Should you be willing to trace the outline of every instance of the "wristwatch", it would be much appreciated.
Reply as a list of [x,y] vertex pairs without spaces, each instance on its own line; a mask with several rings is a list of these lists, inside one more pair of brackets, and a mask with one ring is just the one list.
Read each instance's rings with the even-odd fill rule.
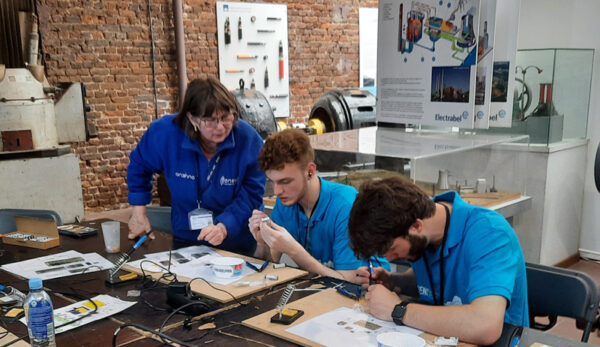
[[399,304],[395,306],[393,311],[391,315],[392,315],[393,320],[396,325],[404,325],[403,320],[406,313],[407,307],[407,305],[415,302],[412,300],[404,300]]

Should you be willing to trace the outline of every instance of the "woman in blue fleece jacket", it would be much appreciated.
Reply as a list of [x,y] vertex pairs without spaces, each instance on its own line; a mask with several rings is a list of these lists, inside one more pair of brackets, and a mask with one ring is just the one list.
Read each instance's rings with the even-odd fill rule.
[[214,77],[193,80],[188,86],[180,113],[165,116],[153,122],[136,147],[131,153],[127,176],[129,190],[128,199],[134,210],[129,223],[129,237],[133,238],[151,230],[144,206],[152,200],[152,175],[163,171],[172,196],[172,209],[171,218],[176,244],[206,244],[228,250],[245,253],[253,252],[255,242],[246,223],[253,210],[262,208],[265,183],[265,176],[257,165],[257,157],[262,145],[262,140],[256,131],[247,123],[239,118],[240,111],[233,95]]

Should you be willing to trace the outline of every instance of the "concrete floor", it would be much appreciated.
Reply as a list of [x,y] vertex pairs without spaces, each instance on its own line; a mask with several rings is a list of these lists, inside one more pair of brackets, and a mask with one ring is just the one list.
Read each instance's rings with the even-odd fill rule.
[[[580,340],[582,335],[582,330],[577,330],[574,319],[560,317],[555,327],[554,327],[548,331],[551,333],[558,336],[570,338],[576,340]],[[96,212],[86,212],[84,220],[92,220],[105,218],[119,221],[123,223],[127,223],[131,214],[131,208],[126,209]],[[580,259],[579,262],[569,267],[569,268],[589,274],[600,286],[600,263],[593,261]],[[600,346],[600,331],[596,331],[591,334],[588,343]]]

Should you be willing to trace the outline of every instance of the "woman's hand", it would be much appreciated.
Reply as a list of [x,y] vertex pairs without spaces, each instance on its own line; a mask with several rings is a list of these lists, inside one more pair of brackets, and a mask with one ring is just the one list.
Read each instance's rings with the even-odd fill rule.
[[[137,205],[132,207],[132,214],[129,220],[128,225],[129,230],[128,237],[130,239],[135,239],[135,238],[151,231],[150,223],[146,215],[146,206]],[[152,233],[148,236],[152,239],[156,238]]]
[[219,223],[215,225],[214,224],[207,226],[202,229],[197,239],[201,241],[205,241],[209,243],[214,246],[218,246],[224,241],[227,236],[227,231],[226,227],[223,223]]

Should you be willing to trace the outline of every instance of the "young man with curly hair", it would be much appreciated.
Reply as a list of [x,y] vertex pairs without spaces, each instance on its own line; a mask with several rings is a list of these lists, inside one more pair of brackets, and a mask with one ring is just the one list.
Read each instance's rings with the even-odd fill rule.
[[[358,255],[365,258],[377,254],[384,254],[389,261],[400,259],[412,261],[412,268],[405,273],[391,273],[382,269],[375,269],[372,276],[378,283],[369,286],[366,296],[370,312],[376,317],[417,328],[441,336],[456,336],[460,340],[481,345],[493,344],[500,336],[504,322],[522,326],[528,326],[527,285],[524,258],[516,235],[504,217],[493,211],[466,203],[456,192],[445,192],[432,199],[413,183],[400,177],[365,182],[361,187],[352,209],[349,222],[349,231],[352,247]],[[408,276],[416,277],[419,300],[402,299],[392,291]],[[363,284],[367,285],[369,272],[363,268],[358,271]]]
[[[266,215],[261,210],[254,210],[249,222],[249,229],[257,242],[256,257],[278,261],[283,253],[287,254],[299,267],[320,275],[343,279],[353,282],[357,281],[356,269],[368,263],[356,258],[348,243],[348,217],[357,192],[354,187],[324,180],[317,176],[313,150],[308,137],[303,131],[296,129],[288,129],[267,137],[258,158],[259,168],[264,171],[268,179],[273,185],[274,192],[278,198],[269,222],[261,221]],[[383,259],[374,259],[375,262],[389,269],[389,264]]]

